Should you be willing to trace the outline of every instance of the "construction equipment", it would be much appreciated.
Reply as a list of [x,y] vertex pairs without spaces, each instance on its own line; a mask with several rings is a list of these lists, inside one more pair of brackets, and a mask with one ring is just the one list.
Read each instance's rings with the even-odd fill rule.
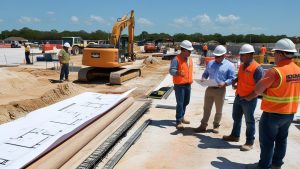
[[[78,81],[89,81],[98,77],[109,77],[109,84],[120,84],[125,81],[141,75],[141,71],[140,68],[134,67],[123,67],[123,66],[132,64],[136,59],[135,53],[133,51],[134,27],[134,11],[132,10],[129,17],[126,15],[121,18],[119,18],[113,27],[110,42],[110,44],[92,44],[83,49],[83,53],[82,64],[91,67],[87,67],[80,70],[78,74]],[[128,37],[121,37],[122,30],[126,28],[128,26]]]
[[89,45],[92,44],[98,44],[100,41],[100,39],[98,43],[98,40],[84,40],[80,37],[62,37],[62,39],[63,43],[61,44],[65,44],[67,42],[71,45],[72,49],[72,54],[77,55],[81,53],[82,53],[83,49]]

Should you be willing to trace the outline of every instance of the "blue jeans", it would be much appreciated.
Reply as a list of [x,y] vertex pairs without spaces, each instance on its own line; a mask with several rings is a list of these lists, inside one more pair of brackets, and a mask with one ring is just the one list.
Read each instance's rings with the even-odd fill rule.
[[30,64],[31,63],[30,60],[29,55],[31,54],[29,52],[25,52],[25,54],[26,64]]
[[[260,147],[261,151],[260,156],[259,166],[264,169],[265,168],[270,168],[271,166],[272,165],[280,167],[283,163],[283,159],[286,153],[288,130],[293,119],[294,115],[295,114],[282,114],[263,112],[263,113],[260,119],[259,126],[259,135]],[[274,144],[275,142],[275,146],[274,148]]]
[[186,107],[189,103],[190,102],[191,86],[190,84],[180,85],[175,84],[174,87],[176,99],[177,104],[176,107],[176,121],[177,123],[183,120],[185,114],[186,108]]
[[253,144],[254,142],[255,136],[255,124],[254,113],[256,106],[257,102],[257,98],[255,98],[250,101],[248,101],[238,96],[236,96],[234,101],[233,108],[232,117],[234,121],[233,128],[231,134],[231,135],[236,137],[240,137],[241,126],[242,122],[242,118],[243,114],[245,116],[246,126],[246,144]]
[[61,67],[60,78],[60,80],[63,80],[65,76],[65,79],[68,79],[69,71],[69,64],[67,63],[63,63]]

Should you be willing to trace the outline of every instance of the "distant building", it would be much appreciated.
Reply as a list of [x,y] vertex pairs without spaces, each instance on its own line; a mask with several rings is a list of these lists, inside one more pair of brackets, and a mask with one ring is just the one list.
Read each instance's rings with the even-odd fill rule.
[[23,43],[28,42],[28,40],[22,37],[9,37],[5,39],[4,38],[4,42],[8,43],[12,43],[13,41],[17,41],[21,44],[25,44]]

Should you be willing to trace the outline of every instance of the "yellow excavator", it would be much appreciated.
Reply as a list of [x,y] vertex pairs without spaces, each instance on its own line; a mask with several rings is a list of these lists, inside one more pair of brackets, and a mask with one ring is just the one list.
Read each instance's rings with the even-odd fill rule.
[[[132,10],[129,17],[126,15],[121,18],[119,18],[113,27],[111,36],[110,40],[110,44],[92,44],[83,49],[83,53],[82,64],[90,67],[83,68],[79,70],[78,75],[78,80],[87,82],[100,77],[109,77],[109,84],[120,84],[125,81],[136,77],[141,75],[141,71],[139,67],[129,66],[123,67],[126,65],[130,65],[137,59],[133,50],[134,30],[135,23],[134,16],[134,11]],[[121,34],[124,28],[128,27],[128,37],[122,37]]]

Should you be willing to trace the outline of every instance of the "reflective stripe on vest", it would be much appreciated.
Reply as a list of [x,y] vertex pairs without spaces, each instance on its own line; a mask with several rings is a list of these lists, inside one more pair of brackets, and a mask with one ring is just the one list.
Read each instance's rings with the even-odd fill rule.
[[284,63],[284,65],[282,66],[274,67],[275,71],[279,73],[280,79],[280,83],[278,87],[274,88],[268,88],[263,95],[263,97],[261,107],[262,110],[268,112],[283,114],[292,114],[297,112],[298,104],[300,100],[300,68],[294,63],[290,60],[283,60],[285,61],[280,61]]
[[186,74],[185,75],[184,77],[175,75],[174,77],[173,75],[173,83],[176,84],[192,84],[193,80],[192,73],[193,75],[193,63],[191,58],[189,56],[187,60],[188,61],[186,61],[179,56],[181,55],[177,55],[176,57],[178,64],[178,71],[182,71]]
[[243,64],[239,67],[238,76],[238,81],[237,86],[236,95],[242,96],[246,96],[253,92],[255,87],[256,83],[253,77],[254,77],[255,70],[260,66],[257,62],[253,60],[249,66],[244,70],[244,64]]

